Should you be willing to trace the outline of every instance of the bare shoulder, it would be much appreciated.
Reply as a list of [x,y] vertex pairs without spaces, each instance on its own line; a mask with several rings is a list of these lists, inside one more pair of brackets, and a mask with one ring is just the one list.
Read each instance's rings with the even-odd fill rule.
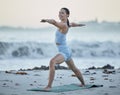
[[68,27],[67,23],[59,22],[63,25],[61,26],[63,27],[59,28],[62,33],[66,34],[68,30],[69,27]]
[[67,28],[67,24],[62,22],[56,22],[55,26],[62,30],[68,29]]

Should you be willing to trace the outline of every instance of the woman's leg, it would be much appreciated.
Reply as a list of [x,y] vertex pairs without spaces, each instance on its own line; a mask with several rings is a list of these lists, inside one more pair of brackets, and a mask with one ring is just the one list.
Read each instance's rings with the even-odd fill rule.
[[48,84],[45,88],[45,90],[50,90],[51,87],[54,79],[55,71],[55,64],[59,64],[63,62],[64,62],[64,58],[63,55],[59,54],[58,54],[50,60],[49,69],[49,79]]
[[68,60],[70,61],[66,61],[66,62],[69,67],[75,74],[80,81],[81,82],[81,86],[84,86],[85,84],[83,77],[81,73],[78,68],[74,65],[74,63],[72,59]]

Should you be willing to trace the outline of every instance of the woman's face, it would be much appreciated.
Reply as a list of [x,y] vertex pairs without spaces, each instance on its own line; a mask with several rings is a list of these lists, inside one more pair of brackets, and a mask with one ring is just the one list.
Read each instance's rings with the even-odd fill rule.
[[63,9],[62,8],[59,12],[59,18],[60,20],[64,20],[68,18],[68,14],[65,13],[67,12]]

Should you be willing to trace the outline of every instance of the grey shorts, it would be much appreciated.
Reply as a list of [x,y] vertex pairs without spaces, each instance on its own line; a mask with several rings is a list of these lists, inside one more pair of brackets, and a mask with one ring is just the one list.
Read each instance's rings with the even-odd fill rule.
[[68,46],[64,45],[58,45],[57,48],[58,46],[58,50],[60,54],[64,56],[65,61],[69,61],[70,60],[72,55],[72,51],[70,50]]

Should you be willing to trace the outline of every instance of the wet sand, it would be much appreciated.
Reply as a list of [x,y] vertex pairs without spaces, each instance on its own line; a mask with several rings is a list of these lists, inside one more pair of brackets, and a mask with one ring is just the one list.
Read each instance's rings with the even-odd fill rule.
[[[47,95],[120,95],[120,69],[110,70],[108,71],[115,71],[112,73],[105,73],[103,69],[95,69],[91,70],[81,70],[86,84],[98,84],[103,85],[103,87],[95,88],[85,89],[72,91],[56,93],[50,92],[41,92],[27,91],[27,89],[35,88],[39,87],[43,87],[44,88],[47,84],[49,71],[47,70],[39,70],[21,71],[0,71],[0,95],[44,95],[42,94]],[[53,84],[53,86],[57,86],[69,84],[75,83],[80,84],[78,80],[71,70],[56,70],[56,73],[55,78]]]

